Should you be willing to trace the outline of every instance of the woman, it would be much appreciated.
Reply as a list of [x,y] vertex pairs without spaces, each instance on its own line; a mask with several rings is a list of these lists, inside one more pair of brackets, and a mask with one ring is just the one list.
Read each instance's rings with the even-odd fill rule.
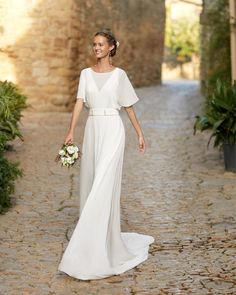
[[154,243],[154,237],[130,232],[121,232],[120,223],[120,202],[121,182],[125,137],[125,132],[122,120],[119,115],[119,110],[124,107],[138,136],[139,151],[144,154],[145,148],[145,142],[142,130],[138,122],[132,105],[139,100],[124,70],[118,67],[114,67],[111,62],[111,57],[115,55],[118,43],[109,28],[96,33],[93,42],[93,50],[98,62],[92,67],[86,68],[81,71],[76,103],[73,112],[69,130],[64,143],[74,142],[74,131],[84,104],[90,111],[85,126],[80,167],[80,217],[59,265],[58,270],[76,278],[84,280],[99,279],[122,273],[134,267],[148,258],[149,244]]

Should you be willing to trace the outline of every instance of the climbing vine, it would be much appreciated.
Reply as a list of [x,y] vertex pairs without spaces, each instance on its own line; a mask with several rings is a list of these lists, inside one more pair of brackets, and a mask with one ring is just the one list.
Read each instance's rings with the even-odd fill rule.
[[216,0],[211,5],[211,9],[205,9],[203,13],[203,17],[201,19],[202,29],[202,33],[201,64],[203,77],[203,86],[207,88],[209,92],[214,87],[218,78],[227,83],[231,83],[231,66],[230,43],[230,35],[229,12],[229,5],[228,0]]

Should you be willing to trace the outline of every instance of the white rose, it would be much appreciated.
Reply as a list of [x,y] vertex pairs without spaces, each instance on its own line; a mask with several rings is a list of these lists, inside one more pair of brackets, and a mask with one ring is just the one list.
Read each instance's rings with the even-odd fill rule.
[[59,155],[64,156],[65,155],[65,151],[64,150],[60,150],[59,153]]
[[73,158],[69,158],[68,161],[69,164],[73,164],[74,163],[74,159]]
[[75,153],[76,152],[80,151],[79,150],[79,149],[76,145],[74,148]]
[[78,152],[75,152],[73,156],[74,159],[77,159],[78,157]]
[[69,154],[73,154],[74,152],[74,147],[73,146],[69,146],[68,145],[67,150]]
[[61,161],[64,162],[66,158],[65,157],[61,157]]

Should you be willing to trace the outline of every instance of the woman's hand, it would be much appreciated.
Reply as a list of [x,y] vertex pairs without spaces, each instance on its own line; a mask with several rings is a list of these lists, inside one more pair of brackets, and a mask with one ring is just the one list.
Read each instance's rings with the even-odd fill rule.
[[139,136],[138,138],[139,144],[139,152],[144,153],[146,148],[146,146],[145,141],[143,136]]
[[68,132],[68,133],[64,141],[64,144],[71,143],[73,143],[74,139],[74,137],[73,132]]

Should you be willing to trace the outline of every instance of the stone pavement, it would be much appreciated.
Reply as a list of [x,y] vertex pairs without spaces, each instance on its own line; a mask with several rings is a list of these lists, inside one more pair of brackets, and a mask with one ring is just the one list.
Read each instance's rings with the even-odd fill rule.
[[[7,152],[11,160],[20,160],[25,176],[17,181],[15,194],[12,198],[14,205],[5,215],[0,216],[1,223],[1,264],[0,293],[5,295],[106,295],[197,294],[206,294],[217,295],[236,294],[236,241],[236,223],[235,219],[236,205],[236,174],[224,171],[223,154],[211,146],[207,151],[206,145],[210,134],[204,133],[193,136],[193,128],[194,116],[199,112],[201,100],[198,84],[194,82],[183,82],[169,83],[165,82],[162,86],[148,87],[136,89],[141,101],[134,107],[143,127],[147,143],[147,150],[144,156],[138,153],[135,132],[125,113],[121,113],[126,129],[126,145],[123,174],[121,204],[122,231],[131,231],[153,235],[156,239],[150,248],[149,259],[126,273],[101,280],[83,281],[75,279],[57,271],[58,263],[79,217],[78,172],[78,165],[70,170],[55,163],[54,158],[64,138],[69,125],[71,113],[25,113],[20,125],[26,142],[14,141],[15,152]],[[75,141],[81,145],[86,111],[84,111],[77,127]]]

